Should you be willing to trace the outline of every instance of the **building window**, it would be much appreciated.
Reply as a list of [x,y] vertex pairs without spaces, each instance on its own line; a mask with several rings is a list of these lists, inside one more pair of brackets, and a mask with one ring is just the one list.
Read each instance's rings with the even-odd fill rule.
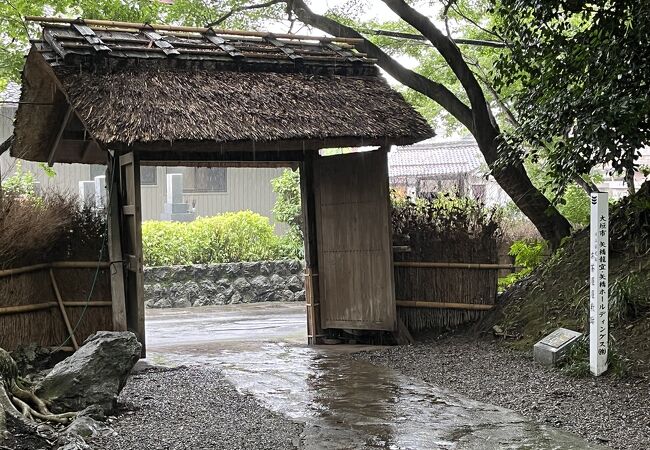
[[206,192],[227,192],[227,169],[220,167],[209,168],[201,167],[175,167],[167,169],[167,173],[179,173],[183,174],[183,192],[187,193]]
[[140,171],[141,185],[157,185],[157,166],[141,166]]

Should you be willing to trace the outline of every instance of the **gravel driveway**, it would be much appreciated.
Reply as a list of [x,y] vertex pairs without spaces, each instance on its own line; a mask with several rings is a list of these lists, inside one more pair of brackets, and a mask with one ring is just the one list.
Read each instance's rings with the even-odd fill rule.
[[646,379],[617,380],[606,377],[577,379],[568,377],[555,370],[545,368],[534,362],[532,358],[505,348],[494,342],[481,340],[468,340],[459,336],[455,336],[408,347],[395,347],[379,351],[353,354],[353,357],[390,367],[403,373],[452,390],[473,399],[512,409],[539,423],[553,426],[577,433],[592,442],[603,444],[616,449],[650,449],[650,381]]
[[225,380],[217,369],[202,367],[190,367],[161,371],[150,371],[134,374],[129,380],[119,399],[121,407],[120,417],[111,424],[117,435],[97,438],[92,444],[94,450],[162,450],[267,449],[271,450],[294,449],[302,431],[302,427],[261,407],[251,396],[241,395]]

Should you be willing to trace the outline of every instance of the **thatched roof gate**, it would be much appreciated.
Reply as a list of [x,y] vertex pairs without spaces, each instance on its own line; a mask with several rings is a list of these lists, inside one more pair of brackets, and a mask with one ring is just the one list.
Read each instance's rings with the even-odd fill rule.
[[[386,150],[391,144],[406,145],[432,136],[431,128],[380,75],[372,59],[354,49],[357,40],[256,32],[54,18],[27,18],[42,24],[42,39],[33,42],[23,73],[23,89],[16,117],[12,156],[36,161],[105,164],[111,168],[111,262],[124,262],[124,270],[113,271],[114,328],[134,328],[144,341],[139,196],[139,164],[174,165],[301,165],[306,231],[308,303],[312,305],[309,324],[310,343],[321,334],[319,306],[326,305],[333,325],[350,328],[393,329],[395,324],[368,315],[384,314],[378,304],[394,309],[390,231],[388,225]],[[379,146],[380,151],[342,156],[328,162],[316,152],[321,148]],[[363,235],[377,226],[374,242],[364,242]],[[365,226],[358,239],[343,239],[341,233],[354,237]],[[346,167],[346,178],[335,175]]]

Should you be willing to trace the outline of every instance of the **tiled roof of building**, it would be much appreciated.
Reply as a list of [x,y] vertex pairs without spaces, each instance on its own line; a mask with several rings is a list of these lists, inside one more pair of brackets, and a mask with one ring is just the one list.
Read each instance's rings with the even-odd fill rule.
[[448,175],[459,175],[474,172],[483,164],[484,160],[476,143],[473,138],[463,138],[451,141],[437,141],[433,139],[428,139],[412,145],[395,147],[388,155],[389,173],[390,177],[438,177]]

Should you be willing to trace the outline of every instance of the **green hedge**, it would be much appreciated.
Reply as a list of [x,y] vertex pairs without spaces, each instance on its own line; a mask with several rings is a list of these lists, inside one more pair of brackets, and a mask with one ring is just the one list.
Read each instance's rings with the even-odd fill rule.
[[269,219],[250,211],[239,211],[226,213],[211,217],[201,218],[188,223],[157,221],[147,221],[142,223],[142,234],[144,258],[145,264],[150,266],[196,264],[283,259],[291,257],[285,249],[284,238],[276,235]]

